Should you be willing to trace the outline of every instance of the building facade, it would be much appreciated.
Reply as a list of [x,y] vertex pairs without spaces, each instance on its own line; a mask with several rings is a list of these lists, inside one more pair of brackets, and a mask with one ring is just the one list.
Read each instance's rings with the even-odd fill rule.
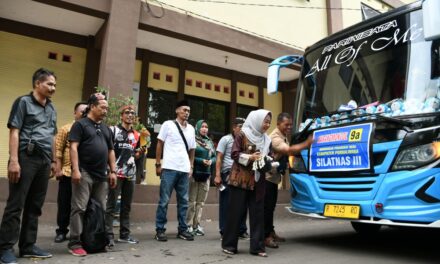
[[194,124],[199,119],[206,119],[210,126],[210,131],[215,140],[230,131],[230,120],[237,116],[245,117],[249,111],[259,108],[267,108],[274,116],[283,111],[292,112],[296,85],[300,67],[295,65],[283,71],[280,93],[268,97],[266,90],[266,74],[268,63],[275,58],[287,54],[302,54],[305,48],[321,38],[361,20],[360,5],[365,4],[382,12],[411,1],[386,0],[313,0],[262,1],[258,5],[253,1],[215,1],[166,0],[161,1],[129,0],[2,0],[0,5],[0,90],[4,94],[0,98],[0,108],[4,114],[0,118],[0,137],[3,138],[0,149],[0,177],[6,176],[8,153],[6,122],[14,98],[32,91],[31,75],[38,67],[45,67],[55,71],[58,78],[57,92],[53,99],[58,115],[58,126],[71,121],[74,102],[87,99],[97,85],[105,87],[113,94],[132,96],[138,101],[138,116],[152,133],[153,144],[149,151],[147,163],[147,184],[156,185],[160,182],[154,173],[155,140],[161,123],[175,117],[174,106],[176,101],[185,98],[189,100],[192,110],[190,123]]

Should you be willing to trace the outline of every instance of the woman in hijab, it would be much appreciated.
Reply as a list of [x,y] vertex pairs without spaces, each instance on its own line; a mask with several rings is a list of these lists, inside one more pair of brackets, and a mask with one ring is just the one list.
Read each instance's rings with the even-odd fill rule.
[[188,231],[195,235],[204,236],[204,231],[200,224],[203,207],[208,195],[209,187],[209,179],[211,175],[211,168],[215,167],[216,158],[214,145],[212,141],[208,136],[208,123],[204,120],[199,120],[197,123],[195,128],[196,132],[196,146],[193,175],[190,180],[189,191],[189,206],[187,216],[187,222],[189,229]]
[[229,210],[226,222],[222,243],[223,252],[227,254],[233,254],[237,253],[237,249],[240,220],[249,208],[250,238],[250,253],[262,257],[268,257],[265,251],[264,236],[264,171],[270,163],[268,157],[271,141],[266,132],[270,126],[272,117],[270,112],[264,109],[260,109],[250,112],[242,128],[242,132],[236,136],[233,144],[231,156],[234,161],[228,183],[230,188],[230,197],[228,206]]

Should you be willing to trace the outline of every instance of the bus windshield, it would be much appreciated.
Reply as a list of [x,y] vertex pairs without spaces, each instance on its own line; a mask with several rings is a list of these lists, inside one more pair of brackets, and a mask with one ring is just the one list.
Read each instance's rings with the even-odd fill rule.
[[405,115],[434,112],[440,109],[440,56],[439,41],[424,41],[422,14],[419,10],[370,24],[325,43],[306,52],[301,76],[299,102],[297,110],[298,121],[303,121],[307,118],[324,116],[336,112],[341,105],[347,104],[350,100],[354,100],[359,107],[373,103],[384,104],[400,98],[403,107],[391,115]]

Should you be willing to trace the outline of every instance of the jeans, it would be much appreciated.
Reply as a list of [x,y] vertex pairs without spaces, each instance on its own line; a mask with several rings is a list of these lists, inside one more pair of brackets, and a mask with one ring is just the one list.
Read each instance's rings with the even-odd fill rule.
[[[230,172],[231,171],[227,171],[227,172],[221,174],[222,183],[225,187],[225,189],[224,190],[220,192],[219,205],[219,226],[220,234],[223,235],[228,212],[229,210],[228,206],[228,202],[230,195],[230,188],[227,184],[227,177],[229,176]],[[242,216],[239,229],[239,234],[243,234],[247,232],[247,227],[246,223],[247,213],[245,210]]]
[[156,213],[156,231],[164,231],[166,230],[165,226],[167,222],[167,213],[168,205],[173,189],[177,190],[176,191],[177,204],[178,226],[178,232],[187,231],[187,225],[185,221],[186,216],[188,208],[188,190],[189,184],[188,173],[172,170],[167,169],[163,169],[161,174],[160,191],[160,197]]
[[[5,250],[12,249],[15,243],[19,240],[19,247],[20,251],[31,250],[35,243],[37,238],[38,224],[38,219],[42,212],[42,207],[45,199],[50,171],[50,160],[40,155],[35,155],[29,156],[23,151],[19,153],[19,163],[21,168],[20,179],[18,183],[9,183],[9,195],[4,212],[0,228],[0,251]],[[20,229],[20,217],[22,221]]]
[[119,194],[121,195],[121,206],[119,214],[120,221],[120,225],[119,238],[127,238],[130,234],[130,219],[129,219],[135,183],[134,179],[120,178],[119,176],[117,180],[117,185],[115,189],[109,189],[109,191],[107,199],[106,214],[105,218],[107,235],[111,238],[114,239],[113,227],[114,211]]
[[58,180],[59,184],[57,203],[58,207],[57,216],[57,223],[58,227],[56,230],[56,234],[62,234],[66,235],[69,231],[68,227],[69,227],[70,222],[71,202],[72,190],[71,177],[65,176],[64,175]]

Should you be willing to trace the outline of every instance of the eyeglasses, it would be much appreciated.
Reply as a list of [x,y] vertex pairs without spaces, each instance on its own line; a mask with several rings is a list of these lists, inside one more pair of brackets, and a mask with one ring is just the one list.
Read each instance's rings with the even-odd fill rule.
[[130,115],[136,115],[136,112],[134,111],[124,111],[124,114],[128,115],[132,114]]

